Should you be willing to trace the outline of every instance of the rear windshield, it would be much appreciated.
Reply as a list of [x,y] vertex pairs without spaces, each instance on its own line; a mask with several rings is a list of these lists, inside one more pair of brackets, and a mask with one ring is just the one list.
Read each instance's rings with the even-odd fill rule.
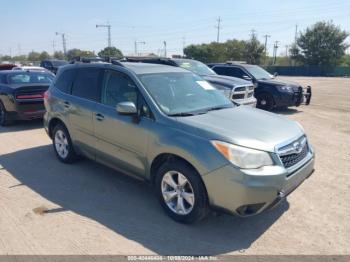
[[7,80],[8,84],[18,84],[37,83],[45,83],[50,84],[53,80],[54,76],[50,75],[52,74],[37,72],[22,72],[20,73],[14,74],[10,74],[7,76]]

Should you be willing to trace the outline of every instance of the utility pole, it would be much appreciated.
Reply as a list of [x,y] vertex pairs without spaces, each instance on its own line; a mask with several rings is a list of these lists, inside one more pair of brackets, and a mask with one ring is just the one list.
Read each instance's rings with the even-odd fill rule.
[[53,55],[55,54],[55,40],[52,41]]
[[266,35],[268,34],[264,35],[265,41],[264,48],[265,52],[265,56],[267,56],[267,41],[269,37],[270,39],[271,35]]
[[286,51],[285,56],[288,57],[288,51],[289,45],[285,45]]
[[166,41],[163,41],[164,49],[164,57],[167,57],[167,45]]
[[185,56],[184,51],[186,44],[186,38],[184,37],[182,37],[183,43],[182,41],[183,46],[183,50],[182,48],[183,54],[183,58]]
[[57,35],[61,35],[62,38],[63,50],[65,57],[67,53],[66,46],[66,42],[65,33],[56,32],[55,34]]
[[221,22],[222,22],[221,18],[220,16],[217,20],[217,24],[218,22],[217,26],[214,27],[217,29],[217,43],[219,43],[220,37]]
[[143,41],[135,41],[134,44],[134,51],[136,56],[139,56],[138,51],[138,44],[147,44]]
[[98,25],[97,23],[96,28],[103,27],[103,28],[107,28],[108,36],[107,41],[108,39],[108,47],[111,47],[111,26],[108,22],[107,24],[102,24]]
[[278,48],[279,46],[278,45],[279,41],[275,41],[274,46],[274,52],[273,65],[276,63],[277,53]]

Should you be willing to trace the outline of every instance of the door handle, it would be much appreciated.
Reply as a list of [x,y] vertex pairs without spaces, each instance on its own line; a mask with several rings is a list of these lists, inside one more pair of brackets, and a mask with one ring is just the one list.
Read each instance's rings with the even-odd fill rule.
[[103,121],[104,120],[104,116],[102,114],[98,113],[96,113],[96,115],[95,115],[97,120],[99,121]]
[[64,101],[64,107],[66,108],[70,108],[70,103],[68,101]]

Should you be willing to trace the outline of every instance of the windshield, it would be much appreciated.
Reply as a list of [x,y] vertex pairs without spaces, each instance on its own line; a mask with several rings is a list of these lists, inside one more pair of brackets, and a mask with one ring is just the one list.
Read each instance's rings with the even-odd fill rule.
[[258,66],[254,65],[250,65],[245,67],[247,71],[255,77],[255,78],[259,80],[260,79],[264,80],[267,79],[272,79],[273,77],[272,75],[262,68]]
[[200,77],[191,73],[158,73],[154,74],[148,74],[140,75],[140,79],[147,90],[163,112],[168,115],[194,115],[208,112],[210,110],[217,110],[223,108],[233,107],[232,102],[228,99],[219,91]]
[[56,61],[52,61],[53,66],[58,67],[58,66],[62,66],[68,64],[68,62],[63,60],[58,60]]
[[216,75],[216,73],[206,65],[203,63],[198,61],[192,60],[175,60],[175,61],[180,67],[188,70],[192,72],[201,76],[210,75]]
[[45,83],[50,84],[53,80],[54,76],[51,76],[53,75],[47,73],[31,72],[20,72],[22,73],[14,74],[9,74],[8,77],[8,83],[11,84],[20,84],[25,83],[23,84],[32,83]]

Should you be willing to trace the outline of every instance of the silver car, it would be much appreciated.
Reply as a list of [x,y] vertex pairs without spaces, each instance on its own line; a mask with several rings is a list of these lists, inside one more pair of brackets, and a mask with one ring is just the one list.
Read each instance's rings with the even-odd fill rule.
[[255,215],[276,205],[311,175],[314,169],[314,151],[300,125],[283,117],[246,106],[236,106],[219,91],[199,76],[181,68],[154,64],[114,62],[116,63],[90,64],[78,63],[61,68],[55,80],[45,95],[45,106],[47,111],[44,118],[45,129],[53,141],[53,147],[59,160],[65,163],[71,163],[80,156],[84,156],[131,175],[145,180],[152,184],[162,207],[168,215],[178,222],[191,223],[206,217],[211,206],[241,216]]

